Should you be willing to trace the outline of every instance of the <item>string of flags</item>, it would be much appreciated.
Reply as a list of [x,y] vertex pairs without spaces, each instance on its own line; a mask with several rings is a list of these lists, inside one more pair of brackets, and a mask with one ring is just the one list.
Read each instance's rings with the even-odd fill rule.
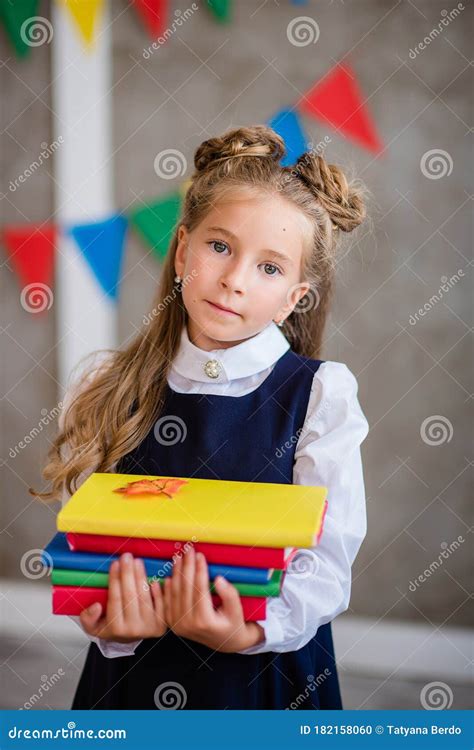
[[[91,223],[59,227],[50,222],[5,225],[0,231],[0,240],[23,289],[33,286],[53,288],[55,257],[60,234],[66,234],[73,239],[86,265],[97,282],[97,288],[114,303],[118,302],[128,228],[132,227],[150,249],[157,262],[163,262],[180,215],[185,194],[189,184],[187,180],[176,190],[162,197],[132,207],[127,213],[117,212]],[[346,64],[337,64],[312,86],[294,106],[279,110],[266,123],[282,136],[288,151],[281,161],[281,166],[292,166],[301,154],[313,148],[304,131],[300,115],[304,114],[317,120],[363,148],[379,156],[384,148],[373,121],[365,105],[363,94],[353,70]],[[27,28],[28,23],[37,19],[38,0],[24,0],[20,3],[0,0],[0,18],[19,56],[24,56],[36,44],[31,41],[38,34]],[[105,0],[54,0],[67,8],[86,44],[92,45],[99,17]],[[134,7],[152,38],[158,36],[166,26],[168,18],[168,0],[133,0]],[[207,0],[206,5],[218,21],[227,22],[231,19],[232,0]],[[296,5],[304,5],[306,0],[291,0]]]
[[[159,263],[163,262],[180,215],[183,201],[189,182],[185,181],[179,189],[159,198],[131,207],[127,214],[115,213],[96,222],[62,227],[62,231],[73,238],[85,262],[96,280],[99,289],[114,302],[118,302],[127,233],[130,225],[143,240]],[[319,120],[353,142],[378,156],[383,152],[382,142],[364,102],[363,96],[354,72],[349,66],[338,64],[310,88],[292,108],[281,109],[265,122],[284,138],[287,153],[280,162],[282,166],[292,166],[300,155],[313,148],[306,135],[301,121],[300,112]],[[0,238],[22,288],[31,284],[53,286],[54,264],[59,228],[49,222],[20,225],[5,225],[0,232]]]
[[[17,56],[26,57],[34,47],[51,41],[53,34],[53,28],[49,19],[38,14],[40,0],[23,0],[16,2],[9,0],[0,0],[0,22],[3,26]],[[171,13],[169,0],[132,0],[132,5],[139,20],[151,39],[157,39],[169,29],[181,25],[194,10],[190,8],[183,12],[179,10]],[[100,19],[104,9],[104,0],[53,0],[65,8],[86,48],[90,50],[94,44]],[[232,20],[233,0],[205,0],[204,5],[212,17],[220,23],[228,23]],[[165,35],[162,41],[167,41]]]
[[[52,40],[53,30],[50,21],[43,16],[38,16],[39,0],[0,0],[0,22],[3,26],[18,57],[26,57],[34,47]],[[159,38],[166,30],[183,23],[191,9],[184,11],[176,10],[172,16],[169,0],[132,0],[132,5],[138,18],[151,39]],[[104,0],[54,0],[58,5],[62,5],[68,12],[86,48],[91,49],[94,43],[100,18],[104,8]],[[233,14],[233,0],[205,0],[204,6],[215,20],[225,24],[231,22]],[[308,0],[290,0],[295,7],[307,5]]]

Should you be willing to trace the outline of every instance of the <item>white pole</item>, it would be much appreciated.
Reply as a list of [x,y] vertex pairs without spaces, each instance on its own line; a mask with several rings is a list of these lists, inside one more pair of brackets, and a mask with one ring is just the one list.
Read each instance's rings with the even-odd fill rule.
[[[54,32],[52,44],[52,97],[54,116],[54,140],[63,137],[55,153],[55,220],[59,227],[98,221],[107,217],[113,210],[113,174],[111,118],[111,30],[109,24],[109,7],[107,1],[98,20],[94,45],[88,51],[67,9],[58,3],[52,3],[53,26]],[[72,368],[85,354],[103,347],[115,347],[117,340],[117,318],[115,304],[102,290],[73,239],[59,231],[55,292],[58,347],[58,379],[64,388]]]

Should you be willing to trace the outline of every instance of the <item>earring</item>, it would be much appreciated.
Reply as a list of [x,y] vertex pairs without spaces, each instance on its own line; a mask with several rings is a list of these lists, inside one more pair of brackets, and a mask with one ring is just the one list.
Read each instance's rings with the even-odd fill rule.
[[177,291],[181,292],[182,290],[182,280],[179,274],[177,274],[174,279],[177,290]]
[[277,326],[281,328],[283,326],[284,322],[284,320],[283,320],[279,322],[277,322]]

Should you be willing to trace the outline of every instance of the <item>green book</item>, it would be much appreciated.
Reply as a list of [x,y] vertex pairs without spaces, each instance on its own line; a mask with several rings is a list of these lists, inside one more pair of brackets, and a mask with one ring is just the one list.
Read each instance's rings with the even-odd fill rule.
[[[101,572],[53,568],[51,572],[51,582],[53,585],[74,586],[84,586],[100,588],[108,588],[109,574]],[[233,584],[242,596],[263,597],[277,597],[280,593],[281,583],[283,574],[282,570],[275,569],[270,579],[267,583],[263,584],[241,583],[237,582]],[[156,578],[152,576],[147,576],[148,581],[158,580],[163,584],[164,578]],[[215,589],[212,580],[210,583],[210,591],[214,593]]]

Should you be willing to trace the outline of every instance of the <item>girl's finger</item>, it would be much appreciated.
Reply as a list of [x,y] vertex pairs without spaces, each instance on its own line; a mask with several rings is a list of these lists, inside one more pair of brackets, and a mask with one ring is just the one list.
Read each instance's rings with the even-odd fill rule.
[[172,593],[171,588],[171,578],[167,577],[164,582],[163,595],[164,612],[166,621],[170,626],[174,624],[173,614],[171,600]]
[[196,558],[196,573],[194,582],[193,597],[193,606],[195,611],[205,616],[212,617],[214,611],[210,589],[208,568],[206,559],[202,553],[197,553]]
[[136,589],[138,601],[138,608],[140,616],[143,619],[148,617],[153,614],[153,602],[149,583],[147,579],[145,567],[142,559],[136,558],[134,561],[134,569]]
[[170,604],[173,621],[175,621],[179,618],[180,614],[181,581],[181,568],[182,562],[180,557],[177,557],[173,564],[173,568],[169,586],[170,590]]
[[181,600],[181,609],[184,614],[190,612],[193,606],[195,575],[195,556],[194,549],[190,548],[184,555],[184,560],[181,567],[181,588],[180,592]]
[[119,570],[119,563],[116,559],[111,565],[109,569],[109,580],[107,606],[106,614],[107,624],[119,628],[123,627],[123,611],[121,589]]
[[126,553],[120,557],[120,578],[123,613],[124,622],[129,623],[133,622],[136,623],[139,617],[139,603],[135,577],[133,556],[129,553]]
[[150,588],[154,610],[155,618],[161,620],[165,620],[164,593],[162,590],[162,585],[158,580],[154,580],[151,585]]
[[80,614],[80,621],[86,632],[92,635],[96,635],[100,628],[98,623],[101,618],[103,608],[100,603],[97,602],[86,609],[83,610]]
[[243,610],[239,593],[235,587],[222,576],[218,576],[215,581],[216,593],[220,596],[222,603],[218,610],[230,620],[236,622],[244,621]]

